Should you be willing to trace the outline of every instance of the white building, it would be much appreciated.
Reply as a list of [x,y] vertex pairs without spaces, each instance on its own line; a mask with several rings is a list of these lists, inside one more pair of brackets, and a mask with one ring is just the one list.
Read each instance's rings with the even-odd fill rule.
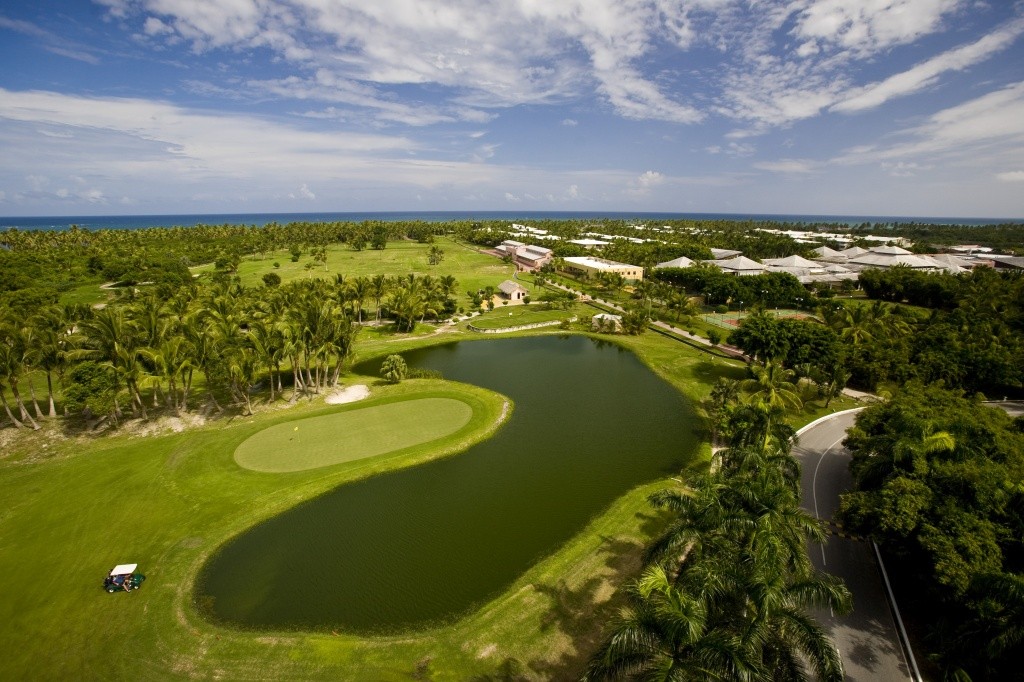
[[639,281],[643,280],[644,269],[639,266],[621,263],[605,259],[586,256],[581,257],[567,257],[562,260],[566,263],[566,268],[589,276],[606,273],[616,273],[628,280]]

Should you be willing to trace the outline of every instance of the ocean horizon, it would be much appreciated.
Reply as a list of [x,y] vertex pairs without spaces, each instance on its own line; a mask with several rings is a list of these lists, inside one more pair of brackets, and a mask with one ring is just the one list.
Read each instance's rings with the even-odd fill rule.
[[590,219],[651,221],[668,220],[721,220],[850,226],[866,223],[883,226],[898,223],[977,226],[1024,223],[1021,218],[1000,218],[786,214],[631,212],[554,211],[396,211],[388,212],[235,213],[213,214],[170,214],[91,216],[85,215],[0,217],[0,230],[11,229],[53,231],[69,229],[73,226],[89,230],[112,229],[141,229],[153,227],[189,227],[199,225],[244,225],[263,226],[270,223],[309,222],[417,221],[438,222],[473,220],[505,220],[512,221]]

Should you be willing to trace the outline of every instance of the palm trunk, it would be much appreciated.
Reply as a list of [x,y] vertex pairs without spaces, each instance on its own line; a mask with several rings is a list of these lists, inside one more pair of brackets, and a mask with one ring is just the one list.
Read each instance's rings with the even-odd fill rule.
[[186,376],[185,372],[182,373],[183,387],[181,405],[181,409],[187,412],[188,410],[187,401],[194,369],[189,368]]
[[216,409],[218,413],[223,412],[223,408],[216,399],[214,395],[212,390],[209,390],[207,395],[208,399],[213,405]]
[[57,416],[55,405],[52,382],[52,375],[50,371],[47,371],[46,376],[47,380],[47,384],[49,407],[49,417],[53,418]]
[[11,389],[16,401],[20,416],[23,421],[29,422],[34,430],[38,430],[40,428],[37,422],[32,417],[26,408],[20,396],[16,383],[12,382],[11,385]]
[[297,358],[293,358],[292,364],[293,370],[293,392],[290,401],[294,403],[298,398],[299,391],[303,384],[301,378],[301,369],[298,364]]
[[146,409],[144,400],[135,382],[133,380],[129,385],[129,389],[133,397],[133,403],[138,407],[138,411],[141,413],[141,419],[148,419],[148,413]]
[[17,428],[25,428],[25,425],[14,416],[6,399],[2,390],[0,390],[0,402],[2,402],[3,406],[8,417]]
[[38,404],[34,390],[34,380],[29,381],[30,396],[36,416],[39,420],[43,420],[44,416]]

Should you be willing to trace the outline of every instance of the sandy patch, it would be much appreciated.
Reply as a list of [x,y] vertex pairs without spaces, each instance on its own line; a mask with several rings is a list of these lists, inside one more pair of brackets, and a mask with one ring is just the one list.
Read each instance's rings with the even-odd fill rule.
[[352,385],[337,391],[326,397],[325,402],[332,405],[354,402],[369,397],[370,393],[368,386],[364,385]]
[[134,437],[146,437],[171,433],[180,433],[186,430],[200,427],[206,424],[207,420],[203,414],[183,413],[177,416],[162,416],[155,419],[151,418],[147,420],[134,419],[124,422],[121,427],[121,433],[127,433]]

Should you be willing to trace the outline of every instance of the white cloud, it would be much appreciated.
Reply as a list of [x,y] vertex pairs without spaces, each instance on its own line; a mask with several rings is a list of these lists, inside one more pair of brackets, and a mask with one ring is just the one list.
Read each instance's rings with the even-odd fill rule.
[[574,127],[578,125],[578,121],[574,119],[570,118],[566,118],[562,120],[561,125],[570,127]]
[[665,176],[659,172],[650,170],[649,170],[637,177],[637,182],[643,187],[651,187],[663,184],[665,180]]
[[846,0],[811,0],[799,13],[793,33],[804,40],[816,40],[864,56],[898,45],[905,44],[941,29],[943,20],[968,4],[966,0],[861,0],[857,2]]
[[890,176],[897,177],[911,177],[916,176],[919,171],[932,169],[934,166],[919,164],[915,162],[907,162],[899,161],[897,162],[883,162],[881,166]]
[[[386,87],[413,84],[433,84],[447,87],[450,100],[473,108],[454,115],[455,120],[487,121],[490,114],[479,109],[569,100],[587,92],[602,96],[624,117],[690,123],[703,117],[695,107],[670,97],[638,67],[657,40],[667,38],[684,48],[690,44],[690,11],[665,0],[570,0],[554,3],[521,0],[514,2],[463,0],[293,0],[277,3],[248,0],[215,3],[204,0],[100,0],[116,18],[139,17],[147,35],[188,39],[195,49],[264,47],[308,69],[329,71],[339,80]],[[405,122],[412,114],[399,113],[394,120]],[[719,4],[702,0],[696,7]]]
[[724,147],[720,145],[710,145],[704,149],[711,154],[724,154],[734,157],[745,157],[753,155],[756,151],[756,147],[752,144],[748,143],[743,143],[731,142]]
[[[57,126],[110,130],[146,140],[165,143],[172,154],[202,162],[249,157],[255,160],[294,153],[294,149],[313,150],[308,153],[322,157],[332,153],[375,152],[414,148],[413,143],[404,137],[350,133],[324,133],[308,131],[252,116],[219,114],[185,109],[166,103],[126,98],[88,98],[42,91],[16,92],[0,89],[0,118]],[[259,146],[253,147],[252,140],[260,140]]]
[[520,197],[513,194],[509,192],[505,192],[504,197],[507,202],[514,203],[518,203],[522,201]]
[[146,19],[143,28],[144,33],[149,36],[157,36],[159,35],[173,33],[174,29],[173,29],[158,18],[150,16]]
[[891,99],[916,92],[935,84],[943,73],[950,71],[962,71],[1009,47],[1024,31],[1024,20],[1018,19],[972,43],[940,54],[905,71],[891,76],[882,81],[849,90],[831,109],[843,112],[854,112],[876,107]]
[[996,178],[1000,181],[1005,182],[1024,182],[1024,170],[1019,170],[1015,171],[1009,171],[996,174]]
[[813,172],[821,165],[812,160],[802,159],[784,159],[775,161],[754,162],[753,166],[758,169],[767,171],[792,174],[805,174]]
[[94,54],[92,48],[79,42],[56,34],[27,21],[11,19],[0,15],[0,28],[14,31],[32,37],[45,50],[71,59],[95,65],[100,63],[99,58]]
[[946,164],[991,166],[1016,160],[1016,166],[1024,152],[1024,81],[1023,81],[935,113],[920,125],[900,131],[895,137],[906,140],[849,148],[832,161],[842,164],[871,163],[898,160],[928,160],[943,159]]
[[495,156],[497,148],[501,145],[498,143],[492,143],[490,144],[484,144],[477,147],[472,156],[473,160],[477,162],[482,162]]
[[303,183],[295,193],[290,193],[288,197],[293,199],[298,198],[302,198],[310,200],[315,200],[317,195],[308,188],[307,183]]

